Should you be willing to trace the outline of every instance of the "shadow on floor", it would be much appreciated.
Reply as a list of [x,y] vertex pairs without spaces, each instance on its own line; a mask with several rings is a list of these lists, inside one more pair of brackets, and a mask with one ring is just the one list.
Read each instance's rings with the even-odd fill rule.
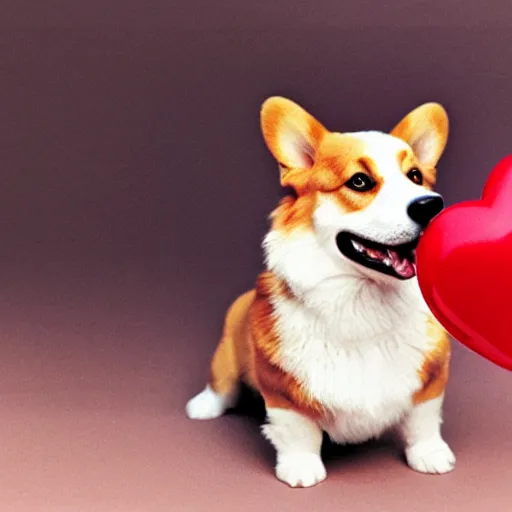
[[[324,433],[322,449],[322,457],[326,465],[330,467],[344,466],[356,464],[362,459],[389,458],[399,459],[405,463],[399,440],[394,432],[388,432],[380,439],[352,445],[340,445],[331,441],[328,435]],[[254,431],[256,435],[261,435],[260,430],[266,418],[264,403],[261,397],[251,390],[244,386],[237,406],[226,414],[244,418]],[[274,464],[275,458],[275,452],[268,442],[268,449],[264,450],[263,454],[265,461]]]

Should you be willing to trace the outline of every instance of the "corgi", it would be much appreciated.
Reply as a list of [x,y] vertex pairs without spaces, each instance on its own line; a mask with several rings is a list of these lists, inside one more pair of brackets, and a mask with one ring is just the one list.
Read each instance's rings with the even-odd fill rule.
[[449,373],[450,339],[424,302],[416,278],[415,249],[423,230],[444,207],[442,197],[433,190],[436,180],[436,167],[448,141],[449,121],[445,109],[437,103],[423,104],[406,115],[389,133],[370,131],[344,133],[332,132],[297,103],[277,96],[265,100],[261,110],[261,128],[266,145],[278,164],[281,185],[291,191],[270,215],[270,228],[263,241],[266,268],[257,279],[254,288],[237,298],[227,312],[223,333],[212,360],[207,386],[186,404],[186,414],[193,419],[215,419],[236,404],[241,382],[256,390],[263,398],[267,417],[261,431],[276,450],[275,477],[292,487],[310,487],[326,479],[326,470],[320,455],[324,431],[336,444],[359,443],[374,439],[391,429],[399,431],[409,468],[422,473],[443,474],[455,468],[455,456],[441,434],[443,401]]

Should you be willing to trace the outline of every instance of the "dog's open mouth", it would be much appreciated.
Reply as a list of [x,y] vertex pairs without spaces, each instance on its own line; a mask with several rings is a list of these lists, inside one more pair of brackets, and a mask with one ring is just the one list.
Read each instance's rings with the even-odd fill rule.
[[346,232],[342,232],[337,235],[336,242],[339,249],[343,255],[357,263],[376,271],[404,280],[412,278],[416,275],[415,252],[419,239],[416,239],[408,243],[400,245],[385,245],[368,240]]

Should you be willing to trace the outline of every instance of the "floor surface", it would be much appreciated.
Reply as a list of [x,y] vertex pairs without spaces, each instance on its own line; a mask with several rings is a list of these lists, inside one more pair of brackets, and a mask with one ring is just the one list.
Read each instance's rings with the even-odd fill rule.
[[405,466],[399,446],[387,442],[353,449],[327,449],[328,480],[313,489],[289,489],[273,477],[273,451],[258,432],[258,418],[234,414],[209,422],[193,422],[185,418],[183,408],[187,399],[202,387],[210,348],[213,349],[220,319],[204,308],[200,314],[192,301],[178,299],[165,284],[146,279],[114,275],[49,284],[42,281],[28,285],[5,279],[0,300],[0,358],[2,365],[0,400],[2,512],[139,512],[234,510],[259,511],[331,510],[400,512],[506,510],[512,494],[509,486],[511,471],[512,376],[464,350],[456,350],[446,409],[445,435],[459,459],[455,472],[442,476],[426,476],[415,473]]

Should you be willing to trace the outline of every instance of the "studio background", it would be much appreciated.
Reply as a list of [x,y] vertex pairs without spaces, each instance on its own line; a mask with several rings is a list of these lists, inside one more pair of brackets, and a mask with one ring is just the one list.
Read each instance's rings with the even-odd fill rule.
[[202,388],[226,307],[236,295],[251,286],[262,262],[260,242],[267,226],[267,216],[279,197],[277,169],[259,134],[259,107],[266,97],[279,93],[300,103],[332,130],[389,129],[407,112],[426,100],[444,103],[451,118],[451,137],[439,169],[438,189],[449,203],[478,197],[489,170],[512,149],[512,34],[512,6],[497,0],[387,2],[279,0],[254,2],[181,0],[5,1],[0,2],[0,290],[0,442],[1,508],[3,512],[138,512],[226,510],[405,511],[506,510],[510,503],[512,376],[457,345],[445,411],[445,435],[459,459],[454,473],[440,477],[420,476],[406,467],[399,448],[386,444],[344,451],[328,458],[328,481],[310,490],[291,490],[273,478],[274,452],[258,431],[257,422],[233,415],[211,422],[189,422],[183,412],[185,401]]

